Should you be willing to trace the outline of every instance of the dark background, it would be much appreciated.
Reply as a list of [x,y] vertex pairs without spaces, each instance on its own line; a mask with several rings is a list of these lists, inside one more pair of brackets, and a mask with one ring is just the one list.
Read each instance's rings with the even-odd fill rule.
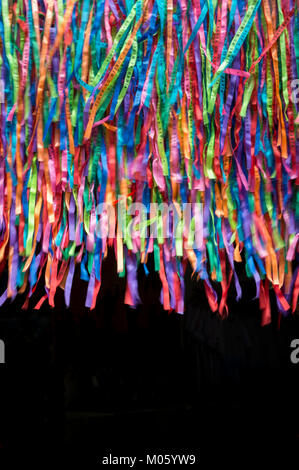
[[[65,308],[62,289],[58,289],[53,310],[45,303],[39,311],[33,308],[43,293],[42,286],[32,297],[28,310],[22,310],[24,295],[0,308],[0,337],[6,344],[6,364],[0,366],[0,457],[19,458],[24,462],[80,463],[86,468],[97,465],[103,455],[143,456],[147,453],[194,453],[197,457],[197,467],[205,468],[218,464],[276,464],[286,468],[299,460],[299,364],[295,365],[290,362],[290,342],[299,336],[299,318],[297,314],[282,319],[279,331],[277,327],[277,314],[272,294],[272,324],[265,327],[260,326],[261,316],[255,296],[255,284],[242,276],[244,267],[239,267],[243,292],[243,299],[236,304],[234,287],[229,292],[230,315],[225,321],[210,312],[202,283],[194,281],[188,268],[186,275],[186,312],[184,316],[163,311],[159,299],[161,284],[150,259],[148,266],[150,273],[147,277],[142,267],[138,271],[140,294],[143,304],[135,310],[123,305],[125,280],[117,277],[114,257],[111,252],[103,267],[103,282],[96,308],[93,312],[84,307],[87,285],[79,279],[79,272],[75,275],[70,308]],[[1,279],[1,294],[5,288],[5,272]]]

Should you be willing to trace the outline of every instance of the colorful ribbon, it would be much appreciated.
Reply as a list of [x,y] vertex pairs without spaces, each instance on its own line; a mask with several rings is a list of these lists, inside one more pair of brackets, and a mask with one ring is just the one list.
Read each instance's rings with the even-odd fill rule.
[[[94,308],[101,283],[102,263],[109,246],[114,246],[119,276],[127,276],[126,303],[134,307],[140,302],[137,278],[138,264],[144,264],[145,272],[148,255],[152,253],[162,284],[161,300],[165,309],[184,313],[184,270],[188,259],[197,278],[202,279],[211,309],[224,317],[228,312],[227,297],[233,283],[239,300],[242,292],[234,264],[245,259],[247,276],[254,279],[262,313],[262,325],[271,322],[269,290],[273,285],[279,311],[283,315],[296,309],[298,294],[298,232],[299,214],[298,127],[299,15],[296,0],[136,0],[18,0],[14,3],[2,0],[0,10],[0,269],[8,265],[8,285],[0,300],[0,304],[27,291],[25,308],[40,279],[44,277],[45,291],[36,308],[46,300],[54,307],[56,288],[64,288],[66,306],[70,305],[72,282],[77,268],[88,283],[86,306]],[[183,223],[182,208],[187,204],[200,203],[202,208],[202,242],[195,246],[193,232],[197,222],[195,211],[191,210],[189,224]],[[172,236],[163,239],[164,214],[151,208],[163,203],[174,207],[168,222]],[[117,208],[113,231],[105,203]],[[222,294],[219,299],[210,281],[220,282]],[[135,215],[138,204],[145,208]]]

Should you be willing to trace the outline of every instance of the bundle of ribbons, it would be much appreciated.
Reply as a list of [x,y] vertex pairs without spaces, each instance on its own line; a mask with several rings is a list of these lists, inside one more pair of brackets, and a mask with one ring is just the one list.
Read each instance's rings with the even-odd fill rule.
[[[235,289],[237,300],[242,294],[235,264],[244,260],[247,276],[254,278],[264,325],[271,321],[269,289],[275,290],[279,313],[285,316],[296,309],[299,289],[298,253],[298,174],[299,30],[298,1],[293,0],[157,0],[125,0],[0,0],[0,272],[8,274],[7,289],[1,293],[0,304],[20,293],[26,295],[25,309],[39,282],[44,282],[44,294],[35,307],[39,308],[46,299],[52,307],[58,287],[64,289],[65,302],[69,307],[75,270],[88,282],[86,306],[94,309],[101,284],[102,262],[110,245],[115,250],[118,274],[127,278],[125,302],[133,307],[139,303],[137,268],[141,263],[147,273],[146,263],[151,252],[162,283],[161,302],[166,310],[184,312],[184,270],[189,261],[199,282],[203,282],[211,309],[224,316],[228,313],[227,301],[228,289]],[[136,224],[134,240],[126,230],[134,217],[129,211],[131,204],[142,203],[146,208],[145,227],[152,223],[149,207],[153,203],[173,203],[176,207],[197,202],[203,207],[202,245],[194,247],[186,225],[175,238],[152,237],[140,222]],[[108,213],[97,209],[104,203],[116,204],[120,195],[124,201],[125,216],[121,223],[116,214],[116,237],[101,236],[96,228]],[[215,282],[221,283],[221,295],[216,295]],[[171,224],[182,227],[180,216]],[[157,213],[158,225],[164,222]]]

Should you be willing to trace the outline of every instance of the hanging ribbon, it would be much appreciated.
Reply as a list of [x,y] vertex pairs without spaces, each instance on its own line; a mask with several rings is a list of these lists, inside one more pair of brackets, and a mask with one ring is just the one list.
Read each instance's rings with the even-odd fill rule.
[[[298,2],[275,0],[190,1],[184,0],[81,0],[60,1],[20,0],[15,3],[3,0],[0,6],[0,271],[8,270],[7,289],[1,295],[0,304],[25,292],[27,308],[39,282],[44,278],[45,292],[34,308],[39,309],[46,300],[54,307],[57,289],[64,289],[65,304],[70,307],[73,278],[77,271],[88,284],[86,306],[94,309],[101,284],[102,263],[109,245],[115,248],[118,275],[126,277],[125,302],[133,307],[140,303],[137,274],[139,264],[144,264],[151,253],[162,284],[161,301],[167,311],[184,312],[184,270],[188,259],[195,277],[202,282],[211,310],[225,317],[229,310],[229,289],[235,289],[238,300],[242,293],[235,266],[243,258],[247,275],[255,280],[264,325],[271,321],[269,293],[272,286],[280,314],[285,315],[296,310],[298,298],[299,183],[298,108],[296,85],[298,81],[299,53]],[[219,300],[211,281],[220,283],[222,292]],[[169,207],[168,215],[160,208]]]

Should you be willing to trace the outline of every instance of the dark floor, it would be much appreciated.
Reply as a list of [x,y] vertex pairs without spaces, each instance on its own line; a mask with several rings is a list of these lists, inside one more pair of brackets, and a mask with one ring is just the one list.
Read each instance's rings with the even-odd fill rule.
[[245,298],[238,304],[231,300],[230,317],[224,321],[210,313],[202,290],[192,281],[186,288],[187,311],[184,316],[164,312],[159,305],[159,282],[154,275],[141,281],[141,295],[145,305],[135,310],[122,306],[123,281],[112,280],[104,286],[95,312],[88,312],[84,307],[85,284],[77,279],[71,309],[64,309],[62,292],[57,294],[55,310],[44,305],[39,312],[31,308],[26,311],[21,309],[23,298],[5,305],[0,312],[0,336],[6,344],[6,364],[0,366],[0,456],[14,455],[29,463],[36,459],[41,463],[46,460],[82,463],[84,469],[99,463],[103,455],[137,455],[142,457],[147,453],[167,453],[196,454],[198,467],[207,468],[217,464],[260,465],[281,464],[282,468],[289,468],[299,458],[299,365],[290,362],[290,341],[299,337],[299,317],[295,315],[282,320],[280,330],[277,329],[277,317],[274,309],[272,325],[261,328],[260,313],[250,285],[246,283]]

